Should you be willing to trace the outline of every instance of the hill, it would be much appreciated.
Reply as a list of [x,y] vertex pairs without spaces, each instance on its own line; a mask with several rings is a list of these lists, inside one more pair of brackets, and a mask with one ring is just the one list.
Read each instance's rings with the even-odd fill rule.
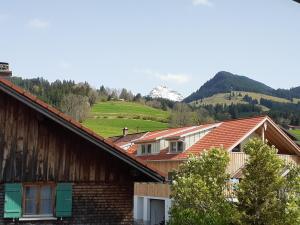
[[228,93],[231,91],[240,91],[256,93],[277,97],[289,99],[296,98],[300,98],[300,87],[291,88],[290,90],[284,89],[278,89],[276,90],[262,83],[249,78],[245,76],[236,75],[225,71],[221,71],[216,74],[213,78],[208,81],[195,92],[183,100],[188,103],[193,101],[212,96],[216,94],[223,93]]
[[290,132],[296,136],[300,143],[300,130],[291,130],[288,132]]
[[129,129],[129,133],[148,131],[167,128],[168,123],[169,112],[157,109],[141,104],[132,102],[114,101],[110,101],[106,102],[101,102],[97,103],[93,106],[90,114],[88,118],[82,123],[91,129],[96,132],[105,137],[120,135],[122,134],[122,130],[125,126]]
[[200,89],[193,93],[184,100],[186,102],[191,102],[202,98],[209,97],[215,94],[220,93],[224,93],[232,91],[232,90],[237,91],[243,91],[260,93],[270,95],[272,94],[273,90],[272,88],[260,82],[256,81],[244,76],[235,75],[228,72],[222,71],[217,73],[214,77],[205,83]]
[[293,101],[283,98],[273,96],[269,95],[251,92],[237,91],[233,91],[235,92],[227,93],[221,93],[215,94],[212,96],[205,98],[200,99],[202,100],[193,101],[192,104],[196,106],[205,105],[211,105],[224,104],[228,105],[235,104],[248,104],[248,102],[244,101],[245,94],[246,95],[247,95],[253,99],[253,100],[257,100],[258,104],[262,109],[263,111],[267,111],[270,109],[262,105],[260,105],[260,100],[261,98],[280,103],[286,103],[297,104],[300,100],[300,99],[294,98]]

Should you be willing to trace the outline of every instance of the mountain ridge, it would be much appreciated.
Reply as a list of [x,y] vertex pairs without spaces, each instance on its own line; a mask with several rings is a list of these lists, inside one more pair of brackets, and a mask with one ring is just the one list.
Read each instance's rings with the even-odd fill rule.
[[296,98],[300,98],[300,86],[289,89],[275,89],[261,82],[252,79],[246,76],[237,75],[226,71],[219,71],[216,75],[201,86],[198,90],[194,92],[183,100],[183,101],[187,103],[204,98],[213,96],[214,94],[230,92],[231,91],[241,91],[252,92],[269,95],[276,97],[286,98],[287,99]]
[[177,102],[181,102],[184,98],[181,94],[176,91],[171,90],[167,87],[162,85],[159,85],[151,90],[148,96],[152,98],[161,98],[166,99]]

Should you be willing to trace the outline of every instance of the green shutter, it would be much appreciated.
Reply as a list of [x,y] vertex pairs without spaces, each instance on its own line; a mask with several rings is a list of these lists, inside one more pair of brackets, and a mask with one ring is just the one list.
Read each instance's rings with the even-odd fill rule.
[[56,189],[56,217],[71,217],[72,215],[72,184],[70,183],[58,183]]
[[8,184],[5,184],[5,195],[4,214],[4,218],[19,218],[21,217],[22,207],[21,208],[22,202],[22,184],[20,183],[12,183]]

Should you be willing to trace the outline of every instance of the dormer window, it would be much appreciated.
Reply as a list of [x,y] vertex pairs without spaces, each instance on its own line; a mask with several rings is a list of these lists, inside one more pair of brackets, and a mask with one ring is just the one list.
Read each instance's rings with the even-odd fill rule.
[[142,144],[141,147],[141,155],[151,154],[152,150],[152,145],[150,144]]
[[181,141],[172,141],[171,143],[170,141],[170,145],[169,148],[171,153],[175,153],[182,152],[183,150],[183,144],[185,144]]

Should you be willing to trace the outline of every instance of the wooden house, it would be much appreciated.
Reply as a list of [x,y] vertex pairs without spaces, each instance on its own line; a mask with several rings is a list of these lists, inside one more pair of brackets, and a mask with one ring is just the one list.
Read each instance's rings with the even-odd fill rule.
[[104,224],[108,225],[117,224],[133,224],[133,208],[134,182],[162,182],[164,177],[131,154],[127,153],[111,142],[104,139],[67,116],[13,84],[7,79],[0,77],[0,224]]

